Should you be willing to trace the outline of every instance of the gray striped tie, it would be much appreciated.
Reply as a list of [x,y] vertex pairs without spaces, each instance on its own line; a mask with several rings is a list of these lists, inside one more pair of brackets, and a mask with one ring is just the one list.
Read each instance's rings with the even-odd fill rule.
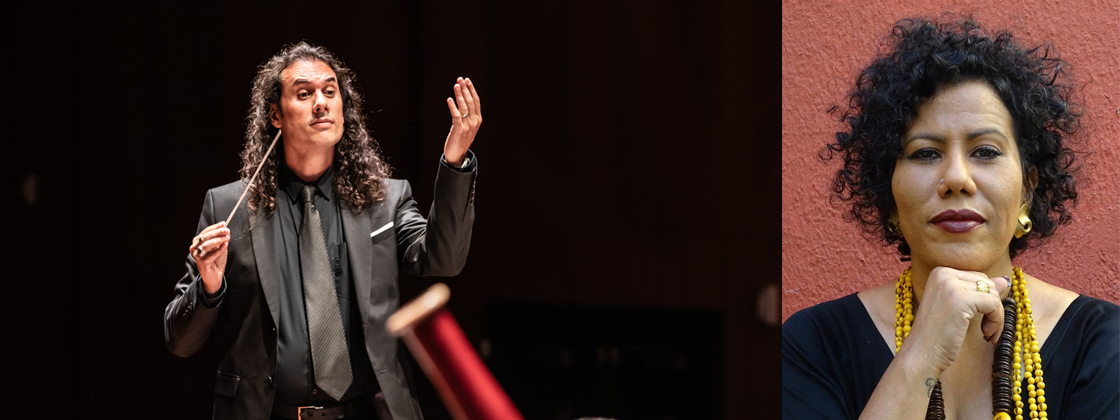
[[316,385],[335,400],[340,400],[352,382],[353,378],[333,274],[329,262],[321,220],[312,199],[317,187],[307,184],[302,190],[303,212],[299,241],[302,279],[310,340],[312,361]]

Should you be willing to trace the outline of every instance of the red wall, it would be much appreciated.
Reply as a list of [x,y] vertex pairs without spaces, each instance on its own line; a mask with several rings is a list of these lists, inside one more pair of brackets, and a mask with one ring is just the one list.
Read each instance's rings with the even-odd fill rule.
[[882,41],[899,18],[940,16],[942,12],[969,13],[987,30],[1008,28],[1022,44],[1032,45],[1049,40],[1062,58],[1072,64],[1077,83],[1085,85],[1081,102],[1084,107],[1082,148],[1093,152],[1080,161],[1085,165],[1079,185],[1080,201],[1071,224],[1061,227],[1049,243],[1015,258],[1025,271],[1048,282],[1094,297],[1120,302],[1120,162],[1120,0],[1078,1],[1020,0],[1011,7],[990,5],[981,1],[933,1],[921,6],[898,1],[876,3],[845,0],[824,2],[784,1],[782,15],[782,210],[782,320],[800,309],[890,281],[904,268],[893,247],[887,248],[863,237],[857,224],[842,220],[846,210],[841,203],[829,205],[830,179],[840,162],[820,162],[817,154],[841,126],[826,111],[832,104],[842,104],[859,70],[882,49]]

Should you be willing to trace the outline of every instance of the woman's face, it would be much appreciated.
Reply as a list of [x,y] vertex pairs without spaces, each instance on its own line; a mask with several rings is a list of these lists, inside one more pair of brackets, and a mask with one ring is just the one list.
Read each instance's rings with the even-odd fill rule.
[[900,228],[911,249],[911,256],[929,267],[944,266],[958,269],[981,271],[1009,257],[1009,243],[1015,233],[1018,211],[1026,199],[1011,115],[992,88],[984,81],[966,81],[944,88],[919,108],[903,139],[903,154],[896,164],[892,180],[892,192],[896,202]]

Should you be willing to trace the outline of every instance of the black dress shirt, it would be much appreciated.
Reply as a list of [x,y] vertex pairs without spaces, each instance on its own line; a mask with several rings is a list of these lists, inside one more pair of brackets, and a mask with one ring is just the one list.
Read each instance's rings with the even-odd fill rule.
[[378,388],[369,358],[365,353],[364,339],[350,272],[349,260],[341,220],[339,199],[333,195],[334,164],[316,182],[308,183],[303,181],[282,164],[278,176],[277,200],[276,249],[282,280],[280,284],[280,323],[278,335],[276,385],[277,389],[275,403],[298,406],[332,404],[336,401],[315,387],[310,350],[309,332],[307,324],[300,265],[299,232],[303,216],[303,205],[299,200],[301,189],[309,184],[318,188],[313,200],[320,216],[329,258],[333,271],[354,380],[341,399],[345,401],[374,392]]
[[[280,312],[277,342],[277,368],[275,376],[276,395],[273,403],[294,406],[319,405],[329,406],[338,403],[324,392],[319,391],[315,385],[310,350],[310,343],[302,285],[302,273],[300,268],[299,231],[303,215],[303,205],[299,199],[303,186],[310,184],[317,188],[313,203],[319,212],[329,257],[333,271],[354,380],[340,401],[345,402],[357,397],[370,395],[380,390],[364,345],[365,341],[351,274],[348,251],[342,224],[340,200],[333,195],[335,165],[333,164],[317,181],[309,183],[299,178],[285,165],[281,165],[278,175],[276,197],[276,253],[281,275],[280,288]],[[223,300],[226,289],[225,278],[217,294],[211,295],[199,288],[201,304],[211,308],[215,307]],[[473,152],[468,151],[461,167],[454,167],[441,157],[442,165],[459,172],[472,172],[476,165]]]

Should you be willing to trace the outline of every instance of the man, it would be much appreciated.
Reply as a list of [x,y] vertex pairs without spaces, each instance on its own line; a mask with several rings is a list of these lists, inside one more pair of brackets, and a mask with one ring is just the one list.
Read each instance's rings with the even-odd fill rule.
[[[478,95],[469,79],[458,78],[454,88],[456,100],[446,99],[453,121],[437,176],[434,201],[427,220],[419,212],[407,181],[388,179],[388,171],[364,125],[360,96],[352,86],[353,74],[325,49],[302,43],[289,46],[261,66],[255,79],[240,181],[209,190],[186,263],[186,274],[176,285],[174,298],[165,311],[165,341],[172,353],[187,358],[209,343],[224,353],[216,374],[214,419],[323,418],[422,419],[405,353],[399,341],[385,332],[384,322],[399,306],[398,271],[425,276],[454,276],[465,264],[474,216],[473,191],[477,164],[469,148],[482,121]],[[262,158],[266,160],[248,193],[248,205],[239,206],[227,227],[224,220],[233,210]],[[265,152],[279,129],[281,138],[271,154]]]

